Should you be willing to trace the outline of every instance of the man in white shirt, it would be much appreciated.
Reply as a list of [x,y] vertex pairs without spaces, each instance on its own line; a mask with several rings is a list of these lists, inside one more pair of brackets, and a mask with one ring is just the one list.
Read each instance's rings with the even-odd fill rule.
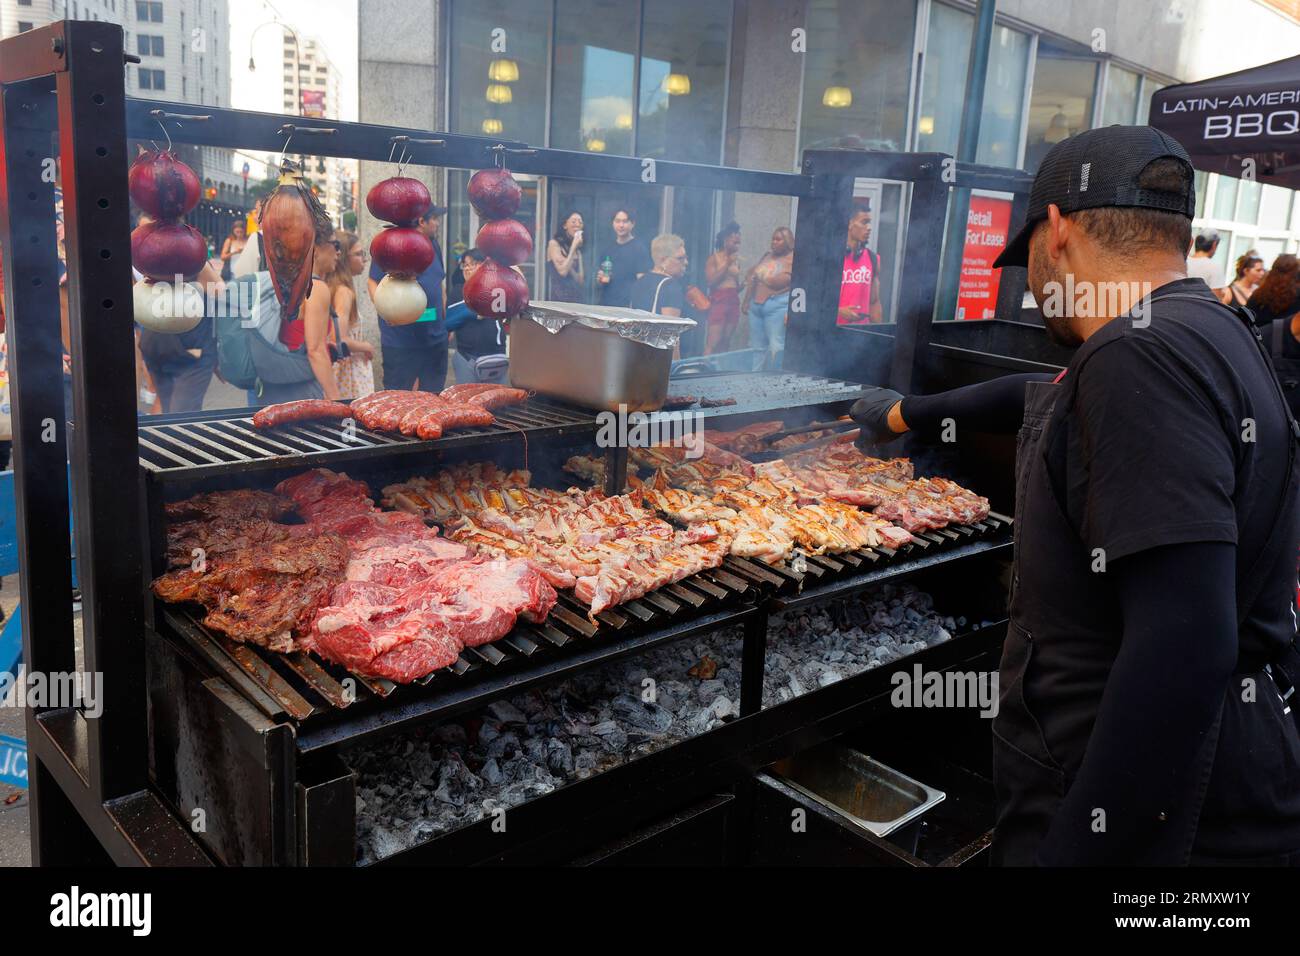
[[1213,231],[1196,236],[1193,245],[1193,253],[1187,260],[1187,277],[1203,279],[1217,297],[1226,304],[1230,296],[1223,268],[1213,258],[1220,242],[1220,236]]

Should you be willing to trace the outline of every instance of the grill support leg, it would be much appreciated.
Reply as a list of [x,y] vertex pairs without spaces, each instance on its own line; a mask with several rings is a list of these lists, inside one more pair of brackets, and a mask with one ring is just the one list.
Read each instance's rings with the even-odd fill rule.
[[607,448],[605,456],[605,483],[604,490],[607,496],[615,496],[623,494],[627,486],[628,449],[622,446]]

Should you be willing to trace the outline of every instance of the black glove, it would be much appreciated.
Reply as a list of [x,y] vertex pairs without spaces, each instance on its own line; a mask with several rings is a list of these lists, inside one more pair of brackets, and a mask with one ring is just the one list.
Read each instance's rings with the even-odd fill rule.
[[904,398],[902,394],[891,389],[880,387],[873,387],[868,390],[868,394],[854,403],[849,410],[849,417],[860,426],[859,438],[855,441],[856,446],[862,449],[892,440],[899,435],[890,428],[888,421],[889,411]]

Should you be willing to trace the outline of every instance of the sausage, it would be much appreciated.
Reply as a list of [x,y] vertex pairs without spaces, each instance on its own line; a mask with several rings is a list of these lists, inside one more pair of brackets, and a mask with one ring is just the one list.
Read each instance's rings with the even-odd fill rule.
[[384,413],[390,409],[409,402],[416,393],[405,391],[399,391],[390,394],[365,406],[356,416],[358,420],[364,427],[374,430],[378,428],[378,424]]
[[420,402],[408,407],[406,411],[401,415],[396,427],[403,435],[416,435],[420,421],[430,412],[446,406],[439,396],[432,396],[436,401],[431,401]]
[[342,403],[320,399],[294,401],[266,406],[255,413],[251,420],[255,428],[268,428],[281,426],[294,422],[318,419],[341,419],[353,417],[353,410]]
[[491,409],[503,406],[521,403],[527,399],[528,393],[522,389],[499,386],[488,391],[481,392],[472,396],[466,400],[470,404],[487,409]]
[[377,416],[377,429],[385,431],[396,431],[403,417],[410,411],[420,408],[428,408],[440,403],[436,396],[429,393],[415,393],[411,398],[392,404]]
[[368,429],[373,428],[374,417],[386,404],[394,400],[391,396],[371,402],[359,409],[354,409],[354,416],[359,424]]
[[495,417],[487,409],[466,403],[462,403],[435,410],[429,413],[424,420],[437,422],[443,432],[454,428],[487,426],[495,423]]
[[442,427],[439,421],[434,418],[435,412],[428,412],[419,422],[416,429],[416,434],[418,438],[428,440],[440,438],[442,434]]
[[350,404],[355,413],[361,411],[379,402],[389,400],[398,395],[405,393],[399,390],[384,390],[372,393],[362,398],[355,400]]
[[496,383],[465,383],[451,386],[440,393],[443,398],[450,402],[463,402],[471,396],[503,387]]

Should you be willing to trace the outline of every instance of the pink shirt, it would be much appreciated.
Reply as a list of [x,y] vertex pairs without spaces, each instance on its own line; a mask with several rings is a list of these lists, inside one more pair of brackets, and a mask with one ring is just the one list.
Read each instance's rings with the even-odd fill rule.
[[839,308],[850,308],[865,315],[861,322],[855,322],[841,318],[836,319],[838,325],[864,324],[870,321],[869,317],[873,295],[873,263],[870,251],[865,247],[857,258],[847,251],[843,262],[842,281],[839,304]]

